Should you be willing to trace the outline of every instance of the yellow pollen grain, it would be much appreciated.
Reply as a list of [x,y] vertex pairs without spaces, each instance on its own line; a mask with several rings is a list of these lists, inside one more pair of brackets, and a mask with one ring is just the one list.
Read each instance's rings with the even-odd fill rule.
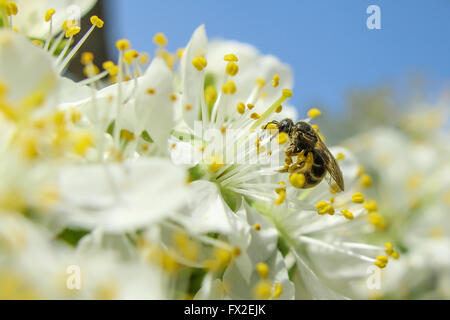
[[253,226],[254,230],[259,231],[261,230],[261,225],[260,224],[256,224]]
[[125,39],[121,39],[117,41],[116,41],[115,45],[118,50],[123,51],[129,49],[131,45],[129,41],[130,40]]
[[351,201],[354,203],[358,203],[359,204],[364,202],[364,195],[360,192],[356,192],[358,193],[354,193],[351,197]]
[[97,16],[95,15],[94,15],[90,17],[90,22],[98,28],[102,28],[104,25],[104,21]]
[[205,100],[208,104],[212,104],[216,101],[217,97],[217,92],[214,86],[210,85],[208,85],[205,90]]
[[261,89],[265,86],[266,82],[263,78],[257,78],[255,81],[256,86],[260,89]]
[[281,132],[278,136],[278,144],[280,145],[285,144],[288,140],[288,134],[284,132]]
[[73,26],[73,27],[68,28],[65,34],[65,37],[68,38],[72,37],[79,33],[81,29],[81,28],[77,26]]
[[145,65],[149,62],[150,58],[150,55],[146,52],[141,52],[139,55],[139,62],[141,65]]
[[371,176],[367,174],[363,174],[360,179],[361,185],[365,188],[367,188],[371,186],[372,184],[372,180]]
[[278,298],[282,295],[283,291],[282,285],[280,283],[276,283],[275,286],[273,294],[273,298]]
[[166,46],[168,43],[168,41],[166,37],[163,33],[159,32],[160,33],[155,34],[153,38],[153,42],[159,46],[162,47]]
[[279,85],[280,77],[278,74],[276,74],[273,76],[272,85],[274,88],[278,86]]
[[227,129],[227,127],[226,126],[222,126],[221,129],[221,133],[224,134],[226,133]]
[[207,65],[207,60],[203,57],[202,56],[198,56],[198,57],[192,59],[192,63],[195,68],[199,71],[202,71]]
[[282,105],[279,105],[275,110],[276,113],[280,113],[281,112],[283,108]]
[[124,55],[124,59],[127,64],[130,65],[132,64],[133,60],[134,60],[139,57],[139,53],[136,50],[133,49],[125,51]]
[[283,89],[282,93],[283,97],[288,98],[292,97],[293,95],[292,91],[288,89]]
[[17,15],[18,11],[18,7],[17,6],[13,1],[10,1],[6,3],[6,12],[8,16]]
[[185,110],[188,111],[192,110],[192,105],[188,104],[185,106]]
[[243,102],[239,102],[236,107],[237,110],[240,115],[241,113],[241,115],[245,113],[245,104]]
[[372,212],[378,210],[378,206],[376,201],[368,199],[364,202],[363,207],[370,212]]
[[226,73],[231,76],[235,76],[238,72],[239,71],[239,67],[235,62],[229,61],[226,67]]
[[146,90],[147,94],[151,95],[155,94],[156,90],[153,88],[149,88]]
[[231,95],[235,93],[237,89],[235,84],[234,81],[230,80],[229,80],[223,85],[222,90],[222,92],[225,94],[231,94]]
[[348,209],[343,209],[341,212],[343,216],[347,219],[352,220],[354,218],[353,213],[347,210]]
[[171,101],[176,101],[177,99],[177,97],[175,93],[172,93],[170,96]]
[[309,110],[307,114],[309,116],[307,117],[313,118],[317,117],[321,115],[321,111],[320,110],[316,108],[313,108]]
[[42,43],[41,41],[37,39],[33,39],[32,42],[33,44],[39,47],[42,47]]
[[256,266],[256,270],[261,278],[266,280],[269,274],[269,268],[267,264],[263,262],[259,262]]
[[247,106],[248,109],[251,110],[254,108],[254,105],[250,103],[248,103]]
[[255,112],[256,113],[252,113],[250,116],[250,118],[253,118],[251,119],[256,120],[260,118],[260,115],[259,114]]
[[272,286],[271,282],[263,280],[264,281],[259,281],[253,288],[253,293],[254,297],[258,299],[262,299],[266,300],[270,298],[272,294]]
[[291,173],[289,177],[289,180],[290,184],[296,188],[301,188],[304,186],[306,179],[303,173]]
[[179,60],[181,60],[184,53],[184,50],[186,49],[182,48],[178,48],[176,52],[176,55]]
[[236,55],[232,54],[226,54],[224,57],[224,61],[233,62],[238,62],[238,59]]
[[94,58],[94,56],[92,52],[83,52],[81,56],[81,63],[84,65],[86,65],[93,62]]
[[345,155],[343,153],[339,152],[336,157],[336,160],[339,161],[343,160],[345,159]]
[[286,197],[286,190],[284,189],[276,189],[278,190],[277,192],[279,196],[278,198],[274,200],[275,204],[278,205],[282,204],[285,201]]
[[56,12],[54,8],[50,8],[52,9],[48,9],[45,14],[45,21],[48,22],[52,19],[52,17],[55,13]]

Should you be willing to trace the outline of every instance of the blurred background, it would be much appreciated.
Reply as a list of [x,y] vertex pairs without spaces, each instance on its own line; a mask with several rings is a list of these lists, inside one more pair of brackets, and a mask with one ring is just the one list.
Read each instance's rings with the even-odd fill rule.
[[[115,52],[114,41],[121,38],[127,37],[138,50],[152,52],[156,49],[151,39],[156,32],[164,32],[169,39],[168,50],[173,51],[185,45],[193,31],[199,24],[205,24],[209,38],[224,38],[250,43],[265,54],[272,54],[292,67],[295,78],[293,103],[301,112],[317,104],[331,113],[340,113],[347,104],[349,96],[355,90],[363,91],[375,87],[388,88],[395,91],[395,99],[402,99],[410,94],[412,88],[420,87],[427,100],[436,101],[444,89],[450,87],[450,42],[448,38],[450,31],[450,0],[423,1],[419,0],[387,0],[307,1],[303,0],[257,1],[209,1],[205,0],[187,1],[168,0],[164,1],[140,0],[127,1],[121,0],[101,0],[93,10],[101,13],[106,21],[103,40],[108,52]],[[366,20],[370,15],[365,12],[370,4],[377,4],[381,10],[381,30],[368,30]],[[91,43],[99,43],[98,39],[91,38]]]

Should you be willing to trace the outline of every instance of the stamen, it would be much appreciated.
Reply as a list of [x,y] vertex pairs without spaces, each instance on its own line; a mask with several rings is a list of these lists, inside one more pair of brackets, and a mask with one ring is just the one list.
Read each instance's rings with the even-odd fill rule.
[[228,62],[228,63],[226,67],[226,73],[231,76],[235,76],[237,74],[239,70],[239,66],[234,62]]
[[275,111],[278,107],[283,102],[288,98],[292,97],[292,91],[288,89],[283,89],[282,94],[282,96],[264,112],[261,116],[251,127],[253,129],[257,128],[261,123]]
[[236,55],[232,54],[227,54],[224,56],[224,60],[230,62],[238,62],[238,59]]
[[207,65],[207,60],[203,57],[199,56],[193,59],[192,58],[192,63],[195,68],[199,71],[202,71]]
[[356,203],[360,204],[364,202],[364,195],[360,192],[356,192],[358,193],[354,193],[351,197],[351,201],[354,203]]
[[168,43],[168,41],[166,37],[163,33],[157,33],[153,38],[153,42],[159,46],[159,47],[163,47],[167,45]]
[[316,108],[313,108],[309,110],[307,114],[309,118],[313,118],[317,117],[321,115],[321,111],[320,110]]
[[372,180],[371,176],[367,174],[363,174],[360,179],[361,185],[365,188],[367,188],[371,186],[372,184]]
[[262,279],[267,279],[267,278],[269,274],[269,268],[267,264],[263,262],[261,262],[256,265],[256,270]]
[[275,74],[273,77],[272,85],[274,88],[278,86],[279,85],[280,77],[278,74]]

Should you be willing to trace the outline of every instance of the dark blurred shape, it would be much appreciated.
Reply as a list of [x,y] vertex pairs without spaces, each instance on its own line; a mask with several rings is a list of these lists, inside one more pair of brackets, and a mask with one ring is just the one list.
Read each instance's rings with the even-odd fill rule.
[[[94,30],[73,59],[67,71],[69,77],[75,80],[85,79],[83,72],[83,67],[80,62],[80,57],[82,52],[89,51],[93,53],[95,58],[94,63],[100,67],[101,63],[109,59],[108,58],[106,43],[107,36],[106,35],[107,21],[105,21],[105,25],[102,29],[97,28]],[[81,23],[82,30],[74,39],[76,44],[82,37],[91,25],[90,18],[92,15],[96,15],[101,19],[105,20],[104,0],[98,0],[95,6],[82,18]]]

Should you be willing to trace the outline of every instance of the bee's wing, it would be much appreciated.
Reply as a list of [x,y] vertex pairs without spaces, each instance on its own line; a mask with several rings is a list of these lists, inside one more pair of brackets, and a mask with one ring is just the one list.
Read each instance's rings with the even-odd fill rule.
[[328,183],[332,186],[334,182],[340,190],[337,191],[344,191],[344,183],[342,173],[339,166],[336,161],[334,157],[318,135],[318,140],[316,146],[316,150],[317,150],[316,154],[323,160],[325,167],[329,174],[326,178]]

